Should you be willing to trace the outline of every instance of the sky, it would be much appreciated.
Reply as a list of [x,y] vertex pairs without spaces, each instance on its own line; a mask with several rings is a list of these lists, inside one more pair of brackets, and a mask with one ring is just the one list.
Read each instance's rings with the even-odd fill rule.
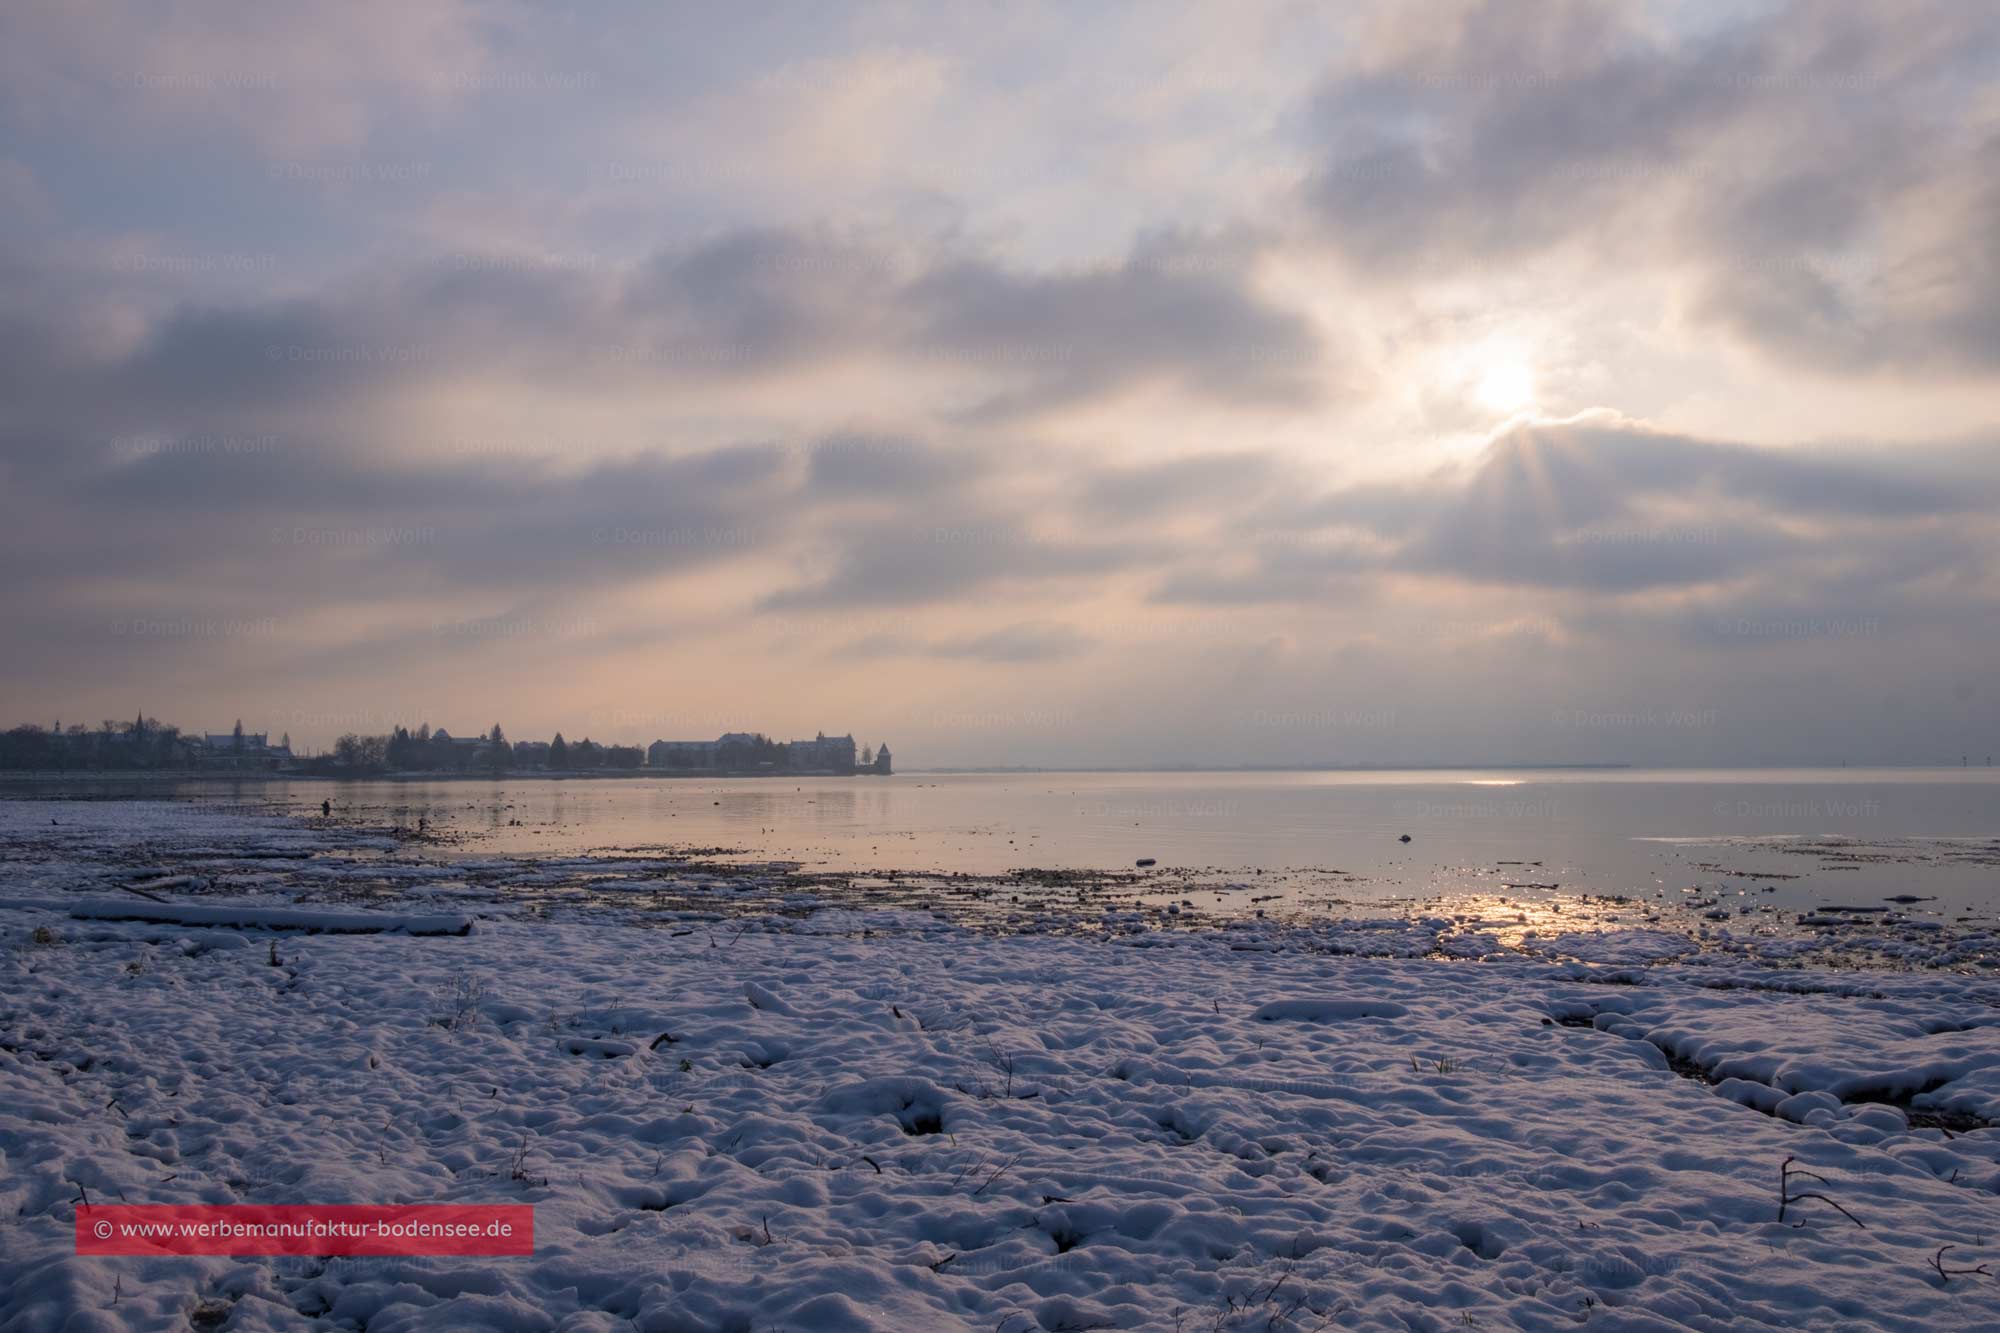
[[15,3],[0,10],[0,692],[0,722],[160,717],[190,730],[269,729],[305,748],[402,723],[639,743],[747,730],[889,742],[902,766],[1461,763],[1954,763],[2000,751],[2000,79],[2000,9],[1950,0],[1871,3],[837,4]]

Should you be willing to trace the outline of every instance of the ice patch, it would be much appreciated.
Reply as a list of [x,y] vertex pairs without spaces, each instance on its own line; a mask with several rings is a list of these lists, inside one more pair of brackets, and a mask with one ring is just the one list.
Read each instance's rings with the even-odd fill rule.
[[1409,1015],[1407,1007],[1396,1002],[1376,999],[1301,998],[1266,1002],[1250,1015],[1254,1020],[1266,1022],[1286,1020],[1319,1021],[1371,1018],[1400,1018]]
[[73,919],[162,924],[243,927],[312,933],[378,933],[390,931],[413,935],[465,935],[472,929],[472,918],[460,915],[417,915],[380,912],[348,912],[236,905],[153,904],[137,899],[130,901],[88,900],[69,905],[68,913]]

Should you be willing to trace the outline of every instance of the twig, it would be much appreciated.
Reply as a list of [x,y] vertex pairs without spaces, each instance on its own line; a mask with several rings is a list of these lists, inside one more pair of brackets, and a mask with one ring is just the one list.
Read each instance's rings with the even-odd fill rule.
[[1943,1255],[1956,1245],[1942,1245],[1937,1252],[1928,1262],[1939,1274],[1942,1281],[1949,1281],[1950,1277],[1976,1274],[1991,1276],[1990,1272],[1986,1265],[1982,1264],[1969,1268],[1946,1268],[1943,1262]]
[[977,1197],[998,1180],[1001,1175],[1020,1159],[1023,1153],[1018,1153],[1004,1163],[988,1177],[984,1184],[974,1191],[972,1197]]
[[[1818,1192],[1802,1192],[1795,1194],[1790,1191],[1789,1184],[1790,1176],[1794,1174],[1826,1184],[1831,1185],[1824,1177],[1804,1169],[1794,1171],[1790,1165],[1796,1158],[1788,1155],[1781,1164],[1780,1198],[1777,1221],[1785,1222],[1787,1209],[1792,1205],[1809,1199],[1823,1202],[1834,1208],[1859,1228],[1865,1230],[1867,1226],[1845,1207],[1825,1194]],[[1794,1227],[1802,1227],[1806,1224],[1802,1219]]]

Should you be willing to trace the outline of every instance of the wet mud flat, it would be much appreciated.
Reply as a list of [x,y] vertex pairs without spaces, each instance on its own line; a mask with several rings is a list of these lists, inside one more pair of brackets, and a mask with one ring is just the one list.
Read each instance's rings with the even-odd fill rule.
[[[487,853],[480,831],[271,814],[255,801],[231,806],[98,803],[96,810],[143,810],[129,829],[121,813],[93,833],[92,806],[50,802],[0,828],[0,870],[43,871],[67,893],[134,893],[179,903],[258,897],[305,905],[403,908],[414,902],[532,920],[610,913],[625,922],[676,929],[762,918],[872,933],[948,925],[998,934],[1142,935],[1153,932],[1222,932],[1242,949],[1296,949],[1350,955],[1478,960],[1520,956],[1635,965],[1685,959],[1746,959],[1774,967],[1984,970],[2000,967],[2000,928],[1991,917],[1940,913],[1919,893],[1884,901],[1786,910],[1761,901],[1769,872],[1733,871],[1725,857],[1693,864],[1706,883],[1628,894],[1564,890],[1533,860],[1466,868],[1469,892],[1387,896],[1365,876],[1334,867],[1259,869],[1157,865],[1120,870],[1045,867],[986,874],[916,869],[847,870],[759,858],[743,847],[659,844],[596,847],[577,854]],[[1842,844],[1811,855],[1931,857],[1935,849],[1863,848]],[[1942,854],[1978,858],[1994,854],[1990,844],[1968,843]]]

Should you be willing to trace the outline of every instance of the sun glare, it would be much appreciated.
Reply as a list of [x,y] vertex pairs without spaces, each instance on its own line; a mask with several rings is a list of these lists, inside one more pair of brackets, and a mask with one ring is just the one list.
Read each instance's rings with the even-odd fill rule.
[[1519,362],[1508,361],[1493,364],[1487,367],[1481,377],[1477,389],[1477,396],[1482,404],[1496,411],[1515,412],[1532,405],[1535,386],[1532,372],[1528,366]]

